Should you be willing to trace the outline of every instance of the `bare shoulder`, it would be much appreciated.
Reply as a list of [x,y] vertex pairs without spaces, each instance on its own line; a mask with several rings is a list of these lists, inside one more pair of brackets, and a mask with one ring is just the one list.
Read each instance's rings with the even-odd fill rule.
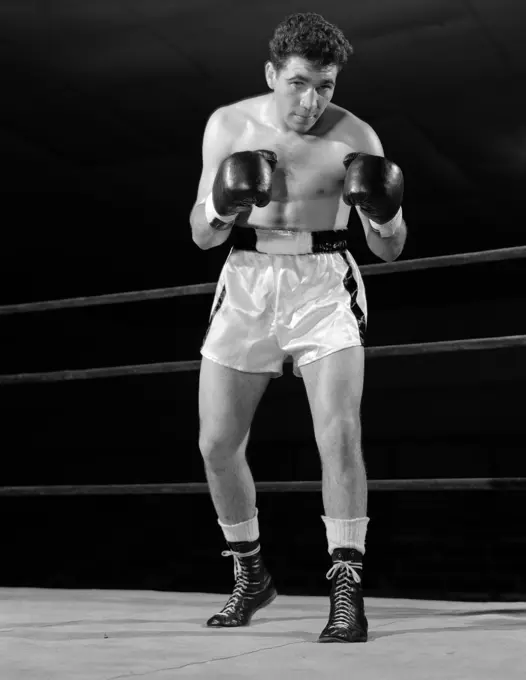
[[209,124],[214,126],[223,133],[227,133],[233,136],[238,136],[243,132],[250,121],[257,121],[260,117],[261,109],[266,96],[261,95],[233,102],[216,109],[210,117]]
[[332,125],[333,134],[342,142],[349,146],[354,151],[359,151],[376,155],[383,155],[383,148],[379,138],[372,126],[361,118],[349,111],[331,103],[327,109],[328,116]]
[[238,135],[243,125],[243,117],[240,113],[235,104],[228,104],[215,109],[208,119],[207,126],[207,131],[213,136],[219,135],[234,138]]

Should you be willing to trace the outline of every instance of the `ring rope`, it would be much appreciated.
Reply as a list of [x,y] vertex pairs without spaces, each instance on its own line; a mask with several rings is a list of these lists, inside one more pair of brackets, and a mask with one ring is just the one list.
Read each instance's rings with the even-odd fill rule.
[[[49,311],[70,308],[75,308],[128,303],[193,295],[200,295],[214,293],[217,283],[204,283],[183,286],[81,297],[5,305],[0,306],[0,316],[24,313]],[[476,263],[517,259],[526,257],[526,246],[520,246],[501,249],[433,257],[361,266],[360,269],[362,275],[366,276],[419,270]]]
[[[166,362],[73,370],[68,370],[0,375],[0,386],[4,385],[57,382],[90,379],[172,373],[198,370],[201,364],[201,360]],[[526,335],[507,336],[409,344],[390,345],[366,348],[365,353],[367,358],[420,355],[421,354],[510,348],[526,346]],[[288,356],[284,363],[289,363],[293,360]]]
[[[181,483],[133,484],[71,485],[60,485],[8,486],[0,487],[0,497],[45,496],[102,496],[147,495],[202,494],[210,492],[207,483]],[[526,478],[518,477],[507,477],[503,478],[456,478],[368,480],[369,491],[428,491],[459,490],[506,491],[515,490],[522,491],[526,489]],[[256,492],[319,492],[322,488],[322,481],[265,481],[256,483]]]

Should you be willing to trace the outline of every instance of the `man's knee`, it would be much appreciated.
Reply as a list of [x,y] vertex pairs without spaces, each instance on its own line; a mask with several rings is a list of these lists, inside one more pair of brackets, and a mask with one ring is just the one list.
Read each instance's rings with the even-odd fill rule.
[[214,464],[220,464],[237,455],[244,454],[248,437],[248,433],[240,432],[229,428],[209,427],[202,425],[200,429],[199,442],[199,448],[205,463]]
[[351,463],[356,459],[361,461],[361,422],[358,410],[356,413],[336,414],[327,417],[318,425],[316,433],[316,438],[322,461],[332,461],[332,460]]

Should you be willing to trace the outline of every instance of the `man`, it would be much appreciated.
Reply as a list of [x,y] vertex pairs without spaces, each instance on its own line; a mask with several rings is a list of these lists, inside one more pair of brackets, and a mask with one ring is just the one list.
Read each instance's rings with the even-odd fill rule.
[[364,338],[367,314],[365,292],[359,270],[347,248],[345,235],[351,206],[357,207],[370,250],[386,262],[397,258],[407,237],[402,215],[403,176],[399,167],[384,158],[381,142],[370,126],[351,113],[332,103],[337,77],[353,50],[341,31],[316,13],[292,14],[278,26],[270,43],[270,58],[264,69],[270,92],[217,109],[211,116],[204,131],[202,176],[190,218],[194,242],[202,249],[214,248],[232,237],[232,248],[220,276],[203,347],[199,391],[200,445],[211,495],[229,550],[222,554],[234,556],[235,588],[224,608],[206,623],[213,627],[247,626],[254,612],[274,600],[277,591],[261,557],[255,487],[245,454],[252,418],[270,379],[281,376],[284,357],[293,356],[295,375],[304,379],[321,460],[325,528],[332,565],[326,577],[332,581],[329,620],[319,638],[320,642],[366,642],[367,622],[364,610],[361,577],[367,525],[367,480],[361,449],[360,409],[364,364]]

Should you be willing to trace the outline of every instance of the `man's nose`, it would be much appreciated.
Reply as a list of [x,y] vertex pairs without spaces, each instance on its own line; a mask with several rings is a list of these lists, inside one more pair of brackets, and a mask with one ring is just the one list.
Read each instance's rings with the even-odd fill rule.
[[300,102],[302,107],[310,111],[314,109],[317,101],[317,93],[315,88],[308,88],[303,94]]

